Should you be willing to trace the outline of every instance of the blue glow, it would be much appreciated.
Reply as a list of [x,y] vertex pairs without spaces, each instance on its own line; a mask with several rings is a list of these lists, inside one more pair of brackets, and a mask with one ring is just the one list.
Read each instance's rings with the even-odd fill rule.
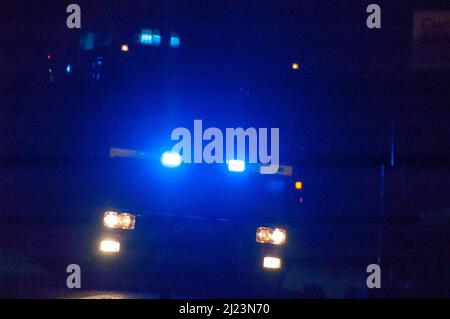
[[232,172],[244,172],[245,170],[245,162],[241,160],[229,160],[228,163],[228,170]]
[[161,36],[158,34],[153,34],[153,38],[152,39],[151,44],[157,46],[161,43]]
[[175,152],[164,152],[161,158],[161,161],[164,166],[169,167],[177,167],[181,165],[182,161],[181,155]]
[[180,45],[180,38],[176,35],[172,34],[170,40],[170,46],[173,47],[179,47]]
[[83,34],[82,34],[80,38],[80,47],[85,50],[91,50],[94,48],[95,44],[95,37],[94,33],[90,32],[87,33]]
[[66,72],[70,74],[72,70],[71,64],[68,64],[66,67]]
[[277,180],[271,180],[268,184],[267,186],[270,191],[279,192],[283,192],[286,188],[286,183],[285,181]]
[[139,41],[142,44],[156,46],[160,45],[161,41],[161,36],[158,30],[144,29],[143,29],[140,34]]
[[153,39],[151,32],[150,34],[146,33],[141,33],[140,38],[140,43],[145,44],[152,44],[152,37]]

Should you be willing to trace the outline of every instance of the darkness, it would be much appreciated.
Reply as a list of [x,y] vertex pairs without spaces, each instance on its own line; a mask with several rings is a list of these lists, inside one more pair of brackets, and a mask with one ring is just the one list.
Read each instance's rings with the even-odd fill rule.
[[[40,260],[41,248],[47,242],[42,264],[63,264],[70,257],[50,256],[50,242],[63,233],[55,228],[76,225],[66,242],[95,230],[94,222],[103,209],[116,206],[163,211],[182,210],[209,217],[222,217],[251,224],[260,222],[287,223],[292,231],[292,244],[287,249],[296,268],[287,281],[293,297],[307,296],[307,286],[319,286],[327,297],[342,297],[355,286],[367,297],[449,297],[449,268],[450,150],[450,75],[448,65],[434,70],[413,68],[414,44],[413,35],[414,13],[418,11],[450,11],[447,1],[377,1],[382,9],[382,29],[368,29],[366,8],[370,1],[142,1],[77,1],[81,8],[82,28],[70,30],[65,26],[67,1],[30,3],[23,1],[3,1],[0,7],[0,222],[5,228],[1,233],[0,256],[20,255]],[[235,177],[207,165],[167,174],[158,168],[160,154],[171,146],[170,132],[178,126],[192,128],[194,119],[202,119],[205,127],[280,127],[280,163],[294,166],[294,179],[301,179],[306,186],[299,195],[283,178],[263,179],[246,176]],[[171,32],[177,32],[182,40],[179,48],[140,48],[132,39],[143,28],[158,28],[164,39]],[[109,146],[149,151],[153,161],[148,163],[125,162],[118,165],[108,158]],[[371,263],[382,263],[384,290],[365,292],[365,266]],[[111,45],[89,51],[80,48],[80,37],[87,32],[112,35]],[[86,79],[88,61],[100,56],[104,59],[102,78],[95,82]],[[21,296],[19,280],[7,281],[17,288],[0,289],[0,297]],[[48,234],[36,246],[36,235],[48,228]],[[130,43],[130,52],[124,53],[119,50],[121,43]],[[75,68],[70,75],[63,71],[68,62]],[[290,69],[293,62],[299,63],[299,70]],[[56,79],[49,81],[49,67]],[[29,278],[18,270],[18,277]]]

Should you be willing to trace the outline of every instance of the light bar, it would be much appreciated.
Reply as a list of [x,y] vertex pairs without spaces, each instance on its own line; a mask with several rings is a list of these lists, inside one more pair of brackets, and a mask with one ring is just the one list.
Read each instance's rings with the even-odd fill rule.
[[104,213],[103,223],[105,227],[110,228],[122,229],[129,230],[133,230],[135,227],[136,218],[135,215],[127,213],[119,213],[112,211],[108,211]]
[[229,160],[228,163],[228,170],[232,172],[244,172],[245,170],[245,162],[241,160]]
[[181,165],[182,161],[181,155],[175,152],[164,152],[161,158],[161,161],[164,166],[174,168],[172,167],[177,167]]
[[161,36],[159,30],[153,29],[155,30],[149,29],[143,29],[140,34],[139,37],[139,42],[142,44],[146,45],[159,46],[161,41]]
[[99,247],[100,251],[107,253],[118,253],[120,250],[120,242],[113,240],[102,240]]
[[277,257],[265,256],[263,262],[263,267],[269,269],[280,269],[281,267],[281,259]]
[[280,245],[284,245],[286,241],[286,235],[287,233],[285,229],[279,228],[259,227],[256,231],[256,242],[266,244]]
[[139,42],[142,44],[152,44],[152,31],[149,29],[143,29],[141,32],[140,36],[139,34]]

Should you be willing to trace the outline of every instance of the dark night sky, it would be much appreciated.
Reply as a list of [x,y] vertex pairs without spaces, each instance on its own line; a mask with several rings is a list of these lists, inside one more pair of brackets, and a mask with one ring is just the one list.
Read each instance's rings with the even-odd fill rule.
[[[82,8],[82,30],[100,30],[124,37],[145,25],[155,25],[164,30],[179,30],[186,44],[183,52],[190,62],[207,69],[213,65],[218,69],[235,65],[237,79],[242,79],[242,84],[260,81],[267,85],[280,74],[280,70],[294,60],[302,64],[301,76],[296,85],[306,105],[294,117],[307,117],[321,125],[335,120],[343,125],[372,126],[374,134],[389,132],[390,119],[393,115],[412,125],[423,126],[428,141],[418,141],[412,153],[432,152],[447,156],[445,144],[438,144],[449,135],[439,124],[449,116],[447,104],[449,100],[447,87],[448,73],[419,74],[411,71],[412,16],[414,9],[423,7],[420,1],[387,1],[383,3],[383,26],[381,30],[368,30],[365,26],[365,1],[351,3],[320,1],[287,1],[282,3],[251,1],[244,6],[238,6],[236,1],[135,1],[131,4],[127,1],[78,1]],[[1,61],[4,76],[1,81],[3,94],[17,101],[18,90],[13,89],[15,84],[33,83],[33,73],[49,51],[56,51],[71,55],[77,46],[79,32],[65,28],[65,2],[42,1],[36,6],[24,1],[2,2]],[[19,105],[2,104],[4,122],[7,126],[23,115]],[[424,116],[437,123],[438,131],[427,131],[429,122],[421,123]],[[427,2],[426,8],[446,8],[438,1],[433,3]],[[437,143],[433,148],[424,144]],[[40,110],[46,107],[40,104]]]

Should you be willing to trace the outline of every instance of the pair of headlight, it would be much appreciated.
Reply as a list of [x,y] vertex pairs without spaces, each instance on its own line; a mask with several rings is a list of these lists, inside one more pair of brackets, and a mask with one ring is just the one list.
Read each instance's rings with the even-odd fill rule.
[[256,242],[266,244],[280,245],[284,245],[286,242],[287,233],[285,229],[281,228],[280,228],[259,227],[256,231]]
[[136,216],[132,214],[126,213],[120,213],[113,211],[108,211],[104,213],[103,224],[105,227],[110,228],[116,229],[133,230],[135,227],[136,220]]

